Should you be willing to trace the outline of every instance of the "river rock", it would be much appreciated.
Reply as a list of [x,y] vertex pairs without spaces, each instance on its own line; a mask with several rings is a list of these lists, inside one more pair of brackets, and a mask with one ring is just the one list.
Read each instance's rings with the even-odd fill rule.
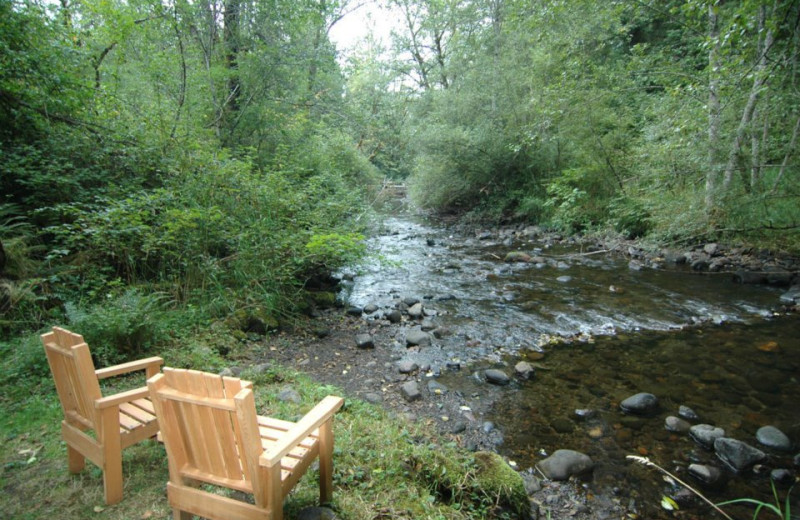
[[706,424],[700,424],[690,427],[689,432],[690,436],[700,445],[708,449],[713,449],[716,439],[724,437],[725,431],[721,428]]
[[399,360],[396,365],[400,373],[404,374],[408,374],[418,371],[419,367],[417,363],[411,360]]
[[792,446],[790,439],[784,433],[774,426],[765,426],[758,429],[756,433],[756,438],[759,443],[767,447],[782,451],[790,451]]
[[557,281],[561,283],[567,283],[571,281],[573,277],[566,275],[562,276],[560,276],[556,278]]
[[413,318],[421,318],[423,315],[423,308],[422,303],[417,303],[409,307],[408,311],[408,315]]
[[682,418],[691,421],[695,421],[699,420],[698,414],[691,408],[682,404],[679,408],[678,415]]
[[497,385],[505,385],[509,384],[511,379],[506,373],[501,370],[497,369],[490,369],[485,371],[484,375],[485,375],[487,382]]
[[531,262],[532,258],[529,254],[519,251],[511,251],[506,254],[504,260],[506,262],[519,262],[526,263]]
[[642,392],[629,397],[624,400],[619,404],[623,412],[626,413],[645,416],[652,415],[658,410],[658,400],[656,396],[650,393]]
[[385,317],[392,323],[400,323],[402,320],[402,313],[398,310],[392,310],[387,313],[386,313]]
[[688,422],[684,420],[674,416],[668,416],[665,420],[665,428],[669,431],[679,433],[684,433],[688,432],[691,426]]
[[404,399],[409,402],[413,402],[422,399],[422,395],[420,391],[418,383],[415,381],[410,381],[405,383],[401,387],[401,393]]
[[433,394],[439,395],[448,393],[448,387],[434,380],[430,380],[427,384],[428,391]]
[[363,309],[360,307],[355,306],[351,306],[347,308],[346,313],[348,315],[356,317],[360,317],[363,313]]
[[714,440],[714,449],[718,458],[727,464],[729,467],[737,472],[745,471],[757,463],[763,461],[766,457],[765,453],[753,447],[742,441],[730,438],[721,437]]
[[528,380],[532,377],[534,373],[534,369],[532,365],[525,361],[519,361],[514,367],[516,375],[522,379]]
[[373,303],[369,303],[371,304],[367,304],[363,309],[364,314],[372,314],[377,311],[379,307],[375,304]]
[[373,337],[369,334],[359,334],[355,336],[355,341],[357,348],[362,349],[371,349],[375,347]]
[[416,304],[420,302],[419,298],[413,297],[405,297],[402,301],[402,303],[406,305],[407,307],[411,307]]
[[594,462],[589,456],[573,450],[565,449],[559,449],[549,457],[539,462],[536,466],[546,477],[552,480],[567,480],[572,476],[580,475],[590,470],[594,467]]
[[431,331],[435,329],[436,329],[436,325],[429,319],[423,319],[420,326],[421,330],[426,331]]
[[721,483],[723,475],[720,469],[713,466],[700,464],[690,464],[688,468],[689,474],[707,486],[715,486]]
[[411,329],[406,335],[406,342],[407,346],[425,346],[430,344],[431,340],[429,334],[419,329]]

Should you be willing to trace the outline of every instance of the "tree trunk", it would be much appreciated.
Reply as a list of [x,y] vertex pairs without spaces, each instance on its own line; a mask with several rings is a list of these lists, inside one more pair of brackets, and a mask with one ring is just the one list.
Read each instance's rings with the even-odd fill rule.
[[[754,74],[754,81],[732,145],[724,172],[723,183],[723,193],[727,193],[731,187],[734,169],[739,161],[746,131],[752,119],[760,93],[766,82],[765,71],[767,63],[766,57],[774,42],[773,31],[769,29],[766,34],[763,47],[757,58]],[[759,15],[759,33],[763,32],[765,16]],[[765,12],[765,6],[760,9]]]
[[232,133],[233,122],[238,108],[239,95],[241,90],[238,67],[239,39],[240,7],[240,0],[225,0],[224,5],[223,21],[224,25],[223,40],[225,51],[225,61],[228,74],[227,79],[227,86],[228,94],[223,109],[226,114],[226,124],[229,134]]
[[705,208],[708,215],[712,213],[716,203],[716,195],[718,180],[722,170],[719,136],[720,124],[719,71],[720,67],[719,58],[719,26],[718,15],[716,10],[719,6],[719,2],[713,2],[708,9],[708,36],[710,43],[708,61],[709,73],[708,124],[708,168],[705,181]]

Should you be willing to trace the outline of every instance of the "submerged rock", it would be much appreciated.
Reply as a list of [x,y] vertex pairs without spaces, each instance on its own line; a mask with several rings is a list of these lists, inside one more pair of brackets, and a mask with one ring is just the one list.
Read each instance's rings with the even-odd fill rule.
[[774,426],[765,426],[756,431],[756,438],[759,443],[767,447],[782,451],[790,451],[792,446],[790,439],[784,433]]
[[674,416],[668,416],[665,420],[665,428],[669,431],[679,433],[684,433],[688,432],[691,426],[688,422],[684,420]]
[[552,480],[567,480],[572,476],[576,476],[585,473],[594,467],[594,462],[589,456],[577,451],[566,449],[561,449],[556,451],[549,457],[539,462],[536,466],[546,477]]
[[700,419],[698,415],[692,408],[684,405],[680,405],[678,414],[681,418],[692,421],[696,421]]
[[723,475],[721,470],[713,466],[698,464],[691,464],[688,468],[689,474],[704,484],[711,487],[717,486],[723,482]]
[[650,393],[642,392],[629,397],[622,401],[620,404],[622,411],[626,413],[638,415],[653,415],[658,409],[658,400],[656,396]]
[[732,469],[737,472],[745,471],[757,463],[762,461],[766,458],[766,454],[742,441],[736,439],[721,437],[714,440],[714,449],[718,458],[724,462]]
[[534,374],[534,370],[533,366],[529,363],[525,361],[521,361],[515,364],[515,374],[522,379],[526,380],[531,378]]
[[706,424],[699,424],[691,427],[689,431],[690,436],[700,445],[707,449],[713,449],[716,439],[724,437],[725,431],[721,428]]

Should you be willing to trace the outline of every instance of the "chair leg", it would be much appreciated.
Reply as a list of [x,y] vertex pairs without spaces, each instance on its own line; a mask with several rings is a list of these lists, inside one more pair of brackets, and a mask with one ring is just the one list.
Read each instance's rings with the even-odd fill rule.
[[103,459],[103,476],[106,505],[111,505],[121,502],[123,493],[122,464],[122,451],[119,430],[119,413],[116,407],[102,410],[98,436],[102,443]]
[[77,450],[68,445],[67,444],[68,466],[69,472],[75,474],[81,472],[85,467],[85,457]]
[[319,484],[320,490],[320,503],[324,504],[332,501],[332,484],[333,464],[332,460],[333,448],[333,443],[332,418],[321,425],[319,431],[319,464],[320,480]]
[[191,520],[193,516],[192,514],[178,509],[173,509],[173,520]]

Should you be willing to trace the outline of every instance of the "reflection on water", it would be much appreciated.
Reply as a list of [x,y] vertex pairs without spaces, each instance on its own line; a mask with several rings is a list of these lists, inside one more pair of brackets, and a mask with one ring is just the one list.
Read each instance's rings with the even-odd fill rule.
[[[576,247],[552,246],[516,236],[510,245],[498,238],[486,240],[451,236],[445,228],[408,217],[392,217],[385,220],[383,232],[369,245],[381,258],[363,268],[344,296],[353,305],[373,303],[384,309],[393,308],[402,297],[424,298],[438,326],[446,326],[454,332],[427,349],[434,365],[456,357],[477,367],[515,361],[529,353],[537,370],[533,380],[506,388],[496,406],[492,419],[505,434],[502,450],[526,468],[559,447],[586,452],[599,464],[589,485],[604,492],[613,489],[640,508],[641,518],[669,518],[659,507],[661,495],[670,489],[655,471],[632,465],[624,457],[629,454],[646,454],[655,462],[685,478],[687,465],[696,462],[721,466],[713,454],[698,447],[685,435],[671,434],[664,429],[664,417],[677,414],[679,405],[691,406],[704,422],[723,427],[729,436],[755,445],[755,430],[769,423],[781,429],[796,443],[800,442],[800,321],[796,316],[772,317],[781,291],[768,287],[733,284],[730,275],[703,275],[681,270],[630,269],[627,259],[605,254],[587,254]],[[770,498],[768,476],[734,476],[723,491],[708,493],[718,500],[744,496]],[[641,391],[659,396],[662,413],[655,418],[641,419],[620,414],[619,401]],[[478,381],[456,373],[444,376],[442,381],[469,394],[482,391]],[[519,250],[546,260],[540,265],[503,263],[506,252]],[[551,336],[573,337],[582,333],[592,341],[550,346],[545,340]],[[765,467],[791,467],[791,457],[774,454]],[[577,419],[575,409],[591,409],[597,412],[591,419]],[[702,328],[684,328],[688,323],[705,322]]]

